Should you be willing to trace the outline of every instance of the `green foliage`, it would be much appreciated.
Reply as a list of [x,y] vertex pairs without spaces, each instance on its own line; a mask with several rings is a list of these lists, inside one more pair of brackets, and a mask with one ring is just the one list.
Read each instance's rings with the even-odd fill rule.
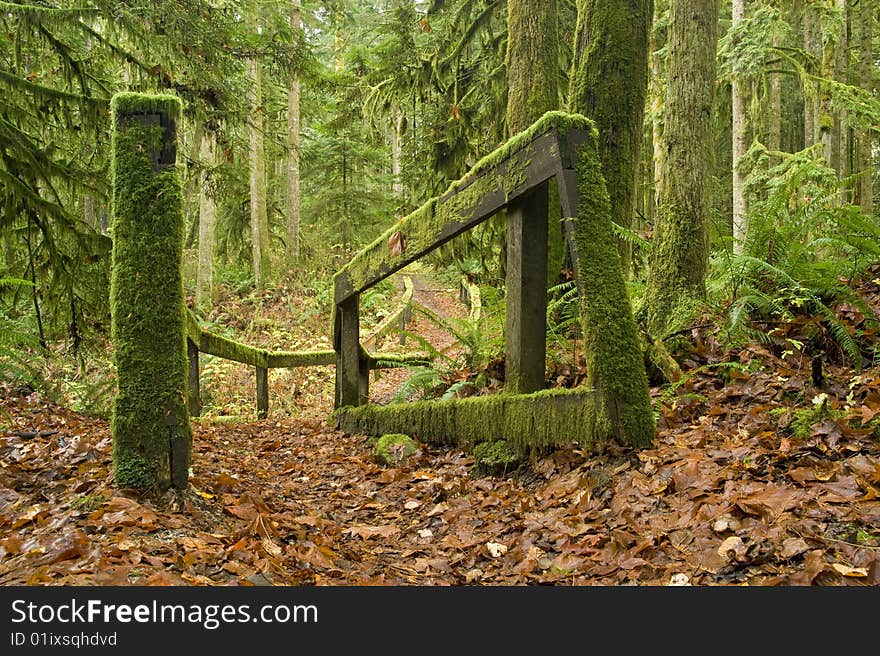
[[[766,189],[765,196],[752,203],[749,214],[749,235],[742,254],[734,257],[725,250],[714,253],[710,260],[710,273],[707,285],[710,301],[726,318],[726,337],[734,343],[753,338],[768,344],[772,343],[771,328],[791,321],[798,316],[814,316],[831,336],[842,356],[858,369],[862,367],[865,355],[857,332],[842,323],[834,310],[835,305],[846,302],[862,310],[870,326],[877,324],[872,311],[854,291],[851,285],[869,264],[880,260],[880,227],[872,217],[864,216],[858,208],[840,201],[844,186],[811,150],[783,156],[779,164],[773,167],[758,167],[748,183]],[[755,146],[751,157],[766,158],[766,151]]]

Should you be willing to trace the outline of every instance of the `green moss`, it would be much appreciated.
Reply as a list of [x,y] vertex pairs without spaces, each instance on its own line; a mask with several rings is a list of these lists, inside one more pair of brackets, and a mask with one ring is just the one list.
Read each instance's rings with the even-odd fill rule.
[[[580,115],[554,111],[547,113],[529,128],[513,137],[504,145],[478,161],[465,176],[451,184],[444,194],[428,201],[412,213],[402,218],[361,251],[336,274],[335,280],[346,279],[357,293],[393,272],[417,253],[426,253],[433,248],[441,232],[458,223],[462,225],[473,217],[473,212],[483,197],[500,189],[509,197],[526,182],[526,170],[530,163],[528,157],[514,157],[542,135],[552,131],[563,134],[575,129],[595,134],[595,128],[590,120]],[[398,232],[404,235],[406,243],[405,251],[397,255],[391,255],[388,246],[389,237]]]
[[75,499],[69,504],[71,509],[80,512],[90,513],[102,506],[106,501],[105,497],[101,495],[84,495]]
[[493,476],[502,475],[517,465],[523,457],[514,450],[506,440],[496,440],[479,443],[473,448],[474,464],[471,472],[476,475],[488,475]]
[[[578,16],[574,39],[574,52],[568,96],[572,110],[582,113],[595,121],[599,136],[597,147],[610,199],[610,219],[622,227],[630,227],[632,222],[637,170],[643,138],[643,123],[648,71],[648,35],[652,22],[652,3],[648,0],[578,0]],[[615,243],[624,255],[624,271],[629,267],[628,246],[622,240]]]
[[575,168],[580,196],[577,216],[574,225],[574,235],[578,256],[578,278],[581,284],[581,309],[590,385],[598,391],[601,401],[593,418],[594,431],[601,433],[609,431],[623,444],[635,447],[646,446],[652,442],[655,429],[649,390],[638,333],[625,283],[621,260],[615,245],[610,216],[610,204],[594,140],[585,144],[580,150]]
[[347,432],[374,435],[397,432],[405,433],[431,444],[469,449],[483,441],[507,440],[517,452],[523,454],[546,452],[552,447],[567,445],[574,441],[586,445],[609,439],[612,435],[609,425],[596,421],[596,395],[588,388],[544,390],[526,395],[501,394],[446,400],[431,400],[385,406],[371,405],[338,408],[333,415],[339,427]]
[[187,372],[184,301],[181,268],[184,233],[180,176],[175,168],[154,171],[153,154],[163,146],[164,127],[122,120],[124,114],[144,114],[168,107],[176,114],[179,110],[179,99],[125,94],[112,100],[114,122],[112,135],[113,225],[112,273],[110,291],[111,329],[117,373],[117,390],[111,422],[115,481],[118,486],[142,489],[185,485],[192,439],[186,402]]
[[391,433],[380,436],[374,445],[373,454],[378,463],[389,465],[398,465],[421,450],[418,443],[407,435],[400,433]]
[[812,435],[812,427],[816,424],[824,421],[827,419],[842,419],[845,415],[845,413],[829,407],[825,398],[821,395],[816,398],[811,406],[794,410],[792,414],[792,419],[789,425],[789,429],[793,437],[801,439],[809,439]]
[[118,124],[119,115],[132,115],[153,113],[162,114],[175,121],[182,113],[182,101],[176,96],[165,94],[146,94],[134,92],[119,92],[112,97],[110,105],[114,125]]

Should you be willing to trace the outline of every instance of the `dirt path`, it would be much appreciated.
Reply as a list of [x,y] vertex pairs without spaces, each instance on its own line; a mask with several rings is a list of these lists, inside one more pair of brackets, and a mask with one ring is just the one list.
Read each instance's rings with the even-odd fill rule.
[[[409,276],[413,282],[413,303],[422,306],[442,319],[449,319],[467,317],[468,309],[460,302],[457,289],[445,287],[438,282],[420,274],[402,274]],[[407,332],[417,335],[425,339],[439,351],[446,352],[455,346],[456,340],[454,336],[420,312],[414,310],[411,321],[407,326]],[[409,368],[381,370],[378,380],[371,379],[370,402],[380,404],[387,404],[412,373]],[[375,350],[420,352],[422,348],[410,338],[404,346],[399,345],[398,334],[393,334],[376,344]],[[399,280],[400,289],[403,289],[402,276]]]

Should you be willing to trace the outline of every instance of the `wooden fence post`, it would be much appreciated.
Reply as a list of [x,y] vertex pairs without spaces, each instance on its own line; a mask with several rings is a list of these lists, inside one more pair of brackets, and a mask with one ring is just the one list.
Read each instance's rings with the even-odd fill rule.
[[197,417],[201,414],[202,404],[200,394],[199,353],[198,347],[191,339],[187,339],[188,375],[188,408],[191,416]]
[[505,345],[505,391],[512,393],[529,393],[543,389],[546,363],[546,334],[549,185],[545,182],[512,203],[508,206],[507,219],[506,316]]
[[111,423],[114,481],[117,486],[142,490],[184,489],[188,484],[192,439],[187,400],[188,372],[184,298],[181,269],[184,229],[181,179],[176,165],[176,122],[183,108],[177,96],[118,93],[111,100],[112,131],[111,146],[113,229],[112,268],[110,287],[111,332],[117,371],[117,387]]
[[258,419],[264,419],[268,416],[269,400],[268,373],[268,368],[256,366],[256,393],[257,415]]
[[369,379],[368,361],[361,354],[359,318],[359,296],[356,294],[337,304],[334,329],[334,346],[337,355],[336,370],[336,394],[335,407],[363,405],[368,397]]

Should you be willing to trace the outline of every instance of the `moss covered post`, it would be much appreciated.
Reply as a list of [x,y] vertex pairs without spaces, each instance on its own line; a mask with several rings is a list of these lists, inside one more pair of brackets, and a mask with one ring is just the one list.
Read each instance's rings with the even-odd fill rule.
[[597,135],[595,129],[586,141],[575,146],[574,170],[557,176],[564,213],[575,218],[566,222],[566,234],[577,276],[588,373],[588,386],[598,393],[595,412],[589,414],[587,432],[614,436],[620,443],[637,448],[651,445],[655,430],[649,387],[640,346],[638,331],[625,281],[622,260],[614,241],[611,204],[599,157]]
[[145,491],[187,487],[192,440],[187,403],[188,368],[181,263],[184,234],[181,181],[176,166],[176,123],[181,111],[180,99],[171,95],[116,94],[111,101],[112,127],[112,174],[113,240],[111,286],[111,330],[118,381],[111,423],[115,485]]

